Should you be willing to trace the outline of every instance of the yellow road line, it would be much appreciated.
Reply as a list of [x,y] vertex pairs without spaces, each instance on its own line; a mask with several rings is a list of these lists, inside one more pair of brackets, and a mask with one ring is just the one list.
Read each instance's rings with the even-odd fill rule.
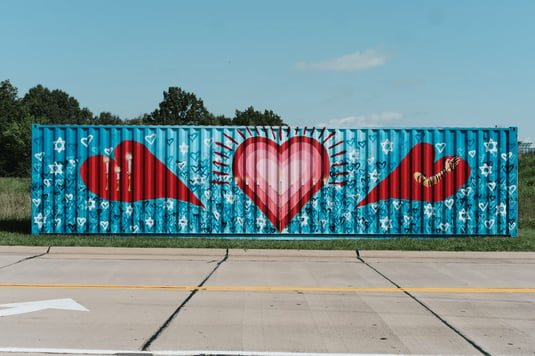
[[437,288],[369,288],[347,287],[301,287],[263,286],[188,286],[130,285],[102,285],[80,284],[0,284],[0,288],[22,288],[35,289],[44,288],[51,289],[101,289],[144,290],[160,290],[183,291],[225,291],[276,292],[292,292],[296,291],[307,292],[344,292],[348,293],[371,292],[384,293],[405,292],[444,293],[535,293],[535,288],[457,288],[453,287]]

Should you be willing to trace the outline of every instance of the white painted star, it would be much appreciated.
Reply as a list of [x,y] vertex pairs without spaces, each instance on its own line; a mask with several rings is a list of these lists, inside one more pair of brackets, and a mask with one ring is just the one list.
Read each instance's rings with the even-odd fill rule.
[[153,226],[155,222],[153,218],[152,220],[152,217],[147,217],[149,218],[145,219],[145,223],[149,228],[153,228],[151,227]]
[[125,210],[125,214],[130,215],[133,213],[133,208],[130,204],[129,206],[127,206]]
[[496,206],[496,215],[506,216],[507,214],[507,205],[503,202]]
[[492,174],[492,166],[489,166],[488,163],[483,164],[485,165],[479,167],[480,171],[481,169],[481,174],[485,176],[486,177]]
[[181,229],[185,229],[187,226],[189,221],[188,220],[186,217],[187,216],[184,216],[180,218],[178,222],[178,225],[180,225]]
[[381,143],[382,149],[382,151],[386,154],[393,151],[393,143],[388,139]]
[[204,184],[205,180],[204,176],[196,175],[192,177],[192,184],[196,185],[203,184]]
[[300,215],[298,218],[300,225],[300,226],[304,226],[308,225],[308,221],[309,217],[306,215]]
[[359,151],[353,150],[349,152],[348,155],[349,160],[353,163],[357,161],[358,159],[358,152]]
[[266,220],[263,216],[259,216],[256,220],[256,223],[260,230],[262,230],[266,225]]
[[435,212],[435,208],[430,204],[426,204],[428,205],[424,206],[424,214],[429,218],[434,215]]
[[34,217],[34,223],[37,224],[39,229],[42,229],[43,226],[46,222],[46,216],[43,216],[42,213],[39,213],[38,215]]
[[179,147],[181,153],[185,154],[186,153],[189,151],[189,145],[187,145],[184,141]]
[[382,229],[387,230],[388,230],[392,228],[392,221],[388,216],[381,219],[380,218],[381,227]]
[[96,201],[92,198],[90,197],[85,203],[85,209],[91,211],[96,208]]
[[63,164],[56,162],[52,163],[54,164],[49,165],[50,173],[55,175],[59,174],[63,174]]
[[468,212],[466,209],[462,209],[459,213],[459,220],[463,222],[464,223],[466,223],[467,220],[471,220],[471,218]]
[[377,171],[377,170],[376,168],[373,172],[369,173],[369,179],[370,179],[375,182],[377,182],[379,179],[379,175]]
[[172,210],[174,207],[174,200],[170,199],[165,199],[163,205],[164,209],[168,210]]
[[54,150],[58,152],[59,153],[65,150],[65,141],[61,138],[63,137],[57,137],[59,138],[55,141],[53,141],[54,146]]
[[486,152],[495,153],[497,152],[497,145],[498,143],[491,138],[489,141],[484,143],[484,147],[485,145]]
[[233,204],[235,200],[235,195],[231,192],[227,192],[229,193],[224,193],[224,197],[226,201],[227,202],[231,204]]

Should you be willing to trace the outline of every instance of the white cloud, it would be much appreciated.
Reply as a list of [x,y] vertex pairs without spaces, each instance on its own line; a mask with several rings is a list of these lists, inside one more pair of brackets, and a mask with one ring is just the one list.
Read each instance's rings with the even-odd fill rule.
[[316,126],[339,127],[355,127],[357,128],[374,127],[399,126],[401,120],[405,116],[401,113],[397,112],[383,112],[379,113],[375,113],[367,115],[353,116],[346,117],[338,119],[333,119],[325,123],[321,123]]
[[386,51],[374,49],[369,49],[362,52],[357,52],[328,60],[317,62],[300,62],[295,65],[296,70],[311,71],[315,70],[320,71],[358,71],[382,66],[385,64],[388,57]]

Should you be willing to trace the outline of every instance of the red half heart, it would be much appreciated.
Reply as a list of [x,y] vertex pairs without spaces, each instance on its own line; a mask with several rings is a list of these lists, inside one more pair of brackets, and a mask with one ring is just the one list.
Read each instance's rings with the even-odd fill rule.
[[295,216],[320,189],[328,181],[330,166],[328,153],[321,143],[312,138],[303,136],[295,136],[286,141],[281,145],[265,137],[251,137],[244,141],[236,150],[232,166],[234,179],[239,188],[249,197],[279,231],[283,230]]
[[453,170],[444,174],[441,180],[437,183],[428,187],[423,185],[414,178],[414,173],[419,172],[425,176],[429,177],[438,173],[444,169],[446,159],[454,157],[452,156],[444,157],[435,161],[436,152],[434,147],[428,143],[421,143],[414,146],[395,170],[370,191],[366,198],[359,203],[357,207],[383,200],[394,199],[403,199],[420,201],[435,202],[444,200],[456,193],[458,189],[466,183],[470,175],[470,167],[465,160],[460,159],[457,167]]
[[92,156],[83,162],[80,169],[80,176],[90,191],[100,197],[107,200],[126,202],[164,198],[176,199],[188,202],[198,206],[205,207],[202,203],[187,186],[142,144],[135,141],[126,140],[120,143],[114,150],[115,160],[103,155]]

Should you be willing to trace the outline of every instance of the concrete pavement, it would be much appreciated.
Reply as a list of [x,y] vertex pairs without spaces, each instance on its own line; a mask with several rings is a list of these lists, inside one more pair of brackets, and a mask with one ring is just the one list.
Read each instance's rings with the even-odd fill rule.
[[325,251],[186,249],[85,248],[71,247],[0,247],[0,353],[12,355],[48,353],[65,354],[124,354],[129,353],[162,355],[219,354],[233,355],[328,354],[495,355],[535,355],[535,253],[429,252],[383,251]]

